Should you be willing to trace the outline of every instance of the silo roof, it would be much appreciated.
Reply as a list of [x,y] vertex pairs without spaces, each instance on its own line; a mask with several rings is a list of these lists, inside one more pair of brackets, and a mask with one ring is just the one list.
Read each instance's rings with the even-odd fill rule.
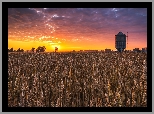
[[116,35],[125,35],[121,32],[120,32]]
[[121,32],[119,32],[118,35],[123,35],[123,33]]

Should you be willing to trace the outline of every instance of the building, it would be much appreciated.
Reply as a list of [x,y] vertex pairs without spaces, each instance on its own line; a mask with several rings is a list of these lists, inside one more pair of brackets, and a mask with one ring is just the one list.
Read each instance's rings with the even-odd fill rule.
[[111,52],[111,49],[105,49],[105,52]]
[[136,48],[132,50],[134,51],[132,52],[140,52],[142,51],[138,49],[140,48]]
[[84,52],[98,52],[98,50],[84,50]]
[[142,52],[148,53],[147,52],[147,48],[142,48]]
[[[115,36],[115,47],[119,52],[123,52],[126,47],[126,37],[128,37],[128,34],[127,36],[121,32],[120,32],[116,35]],[[127,33],[128,33],[128,32],[127,31]]]
[[102,52],[104,52],[104,50],[99,51]]

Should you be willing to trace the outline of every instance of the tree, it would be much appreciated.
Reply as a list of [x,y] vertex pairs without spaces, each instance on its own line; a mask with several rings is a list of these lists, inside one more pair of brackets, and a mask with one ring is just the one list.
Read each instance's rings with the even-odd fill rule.
[[16,52],[24,52],[24,50],[19,48]]
[[16,51],[19,52],[20,52],[20,48]]
[[24,50],[19,48],[18,50],[13,50],[13,48],[9,49],[8,48],[8,52],[24,52]]
[[36,49],[32,47],[31,51],[34,52],[35,50]]
[[59,48],[55,47],[55,52],[59,50],[57,49]]
[[22,50],[21,48],[20,52],[24,52],[23,48]]
[[8,48],[8,52],[13,52],[13,48],[9,49]]
[[46,50],[45,46],[41,47],[40,45],[36,50],[36,52],[45,52],[45,48]]

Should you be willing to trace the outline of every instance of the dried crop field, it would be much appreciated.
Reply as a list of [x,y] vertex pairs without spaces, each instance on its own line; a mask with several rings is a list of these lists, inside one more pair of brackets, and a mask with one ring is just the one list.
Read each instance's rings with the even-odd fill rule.
[[147,66],[147,54],[145,53],[124,52],[121,54],[117,52],[106,53],[104,52],[69,52],[67,53],[8,53],[9,57],[8,58],[8,106],[11,107],[134,107],[146,107],[147,105]]

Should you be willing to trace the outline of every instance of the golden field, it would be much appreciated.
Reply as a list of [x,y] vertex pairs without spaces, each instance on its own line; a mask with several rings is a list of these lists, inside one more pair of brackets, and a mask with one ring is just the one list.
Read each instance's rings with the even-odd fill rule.
[[146,107],[147,105],[147,54],[145,53],[125,52],[121,53],[115,52],[108,53],[102,52],[69,52],[67,53],[8,53],[8,106],[11,107]]

